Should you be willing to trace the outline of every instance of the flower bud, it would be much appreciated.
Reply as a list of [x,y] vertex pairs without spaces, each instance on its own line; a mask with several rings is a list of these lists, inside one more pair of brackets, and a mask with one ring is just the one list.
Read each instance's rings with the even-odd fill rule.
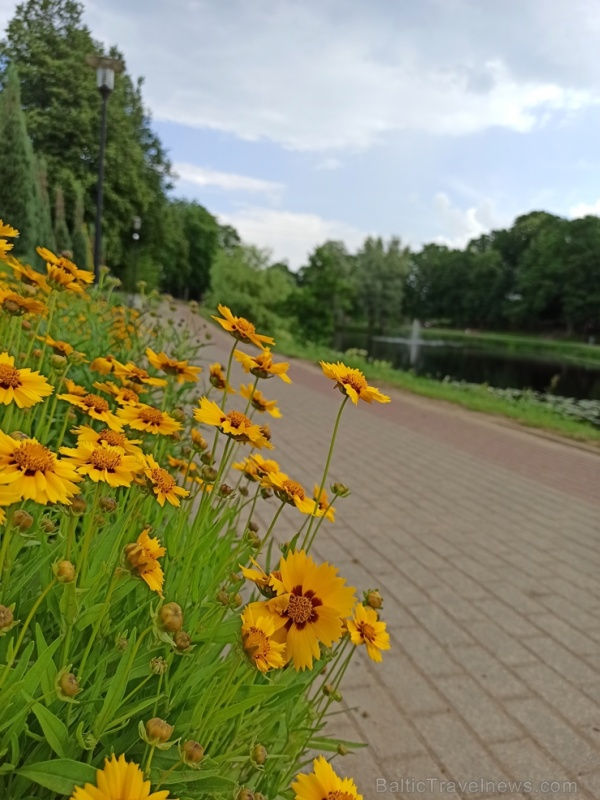
[[268,754],[266,748],[260,744],[256,744],[251,752],[251,760],[256,764],[260,766],[266,762]]
[[333,494],[339,497],[346,498],[350,493],[350,489],[340,482],[336,482],[330,485],[330,489]]
[[196,450],[201,451],[207,450],[208,444],[200,432],[196,430],[192,430],[191,435],[193,445]]
[[229,606],[229,594],[224,590],[222,590],[217,593],[216,598],[217,602],[224,606]]
[[335,691],[335,690],[334,686],[330,684],[325,684],[322,689],[323,693],[327,696],[332,696]]
[[189,635],[183,630],[180,630],[175,633],[173,638],[177,649],[181,652],[188,650],[190,648],[192,641]]
[[176,602],[171,602],[162,606],[158,614],[160,627],[164,630],[170,632],[175,632],[180,630],[183,625],[183,613],[181,608]]
[[9,629],[12,625],[14,621],[14,615],[12,609],[4,605],[0,605],[0,632],[4,630]]
[[211,451],[206,451],[201,454],[200,459],[201,460],[203,464],[210,466],[212,464],[213,460],[213,455]]
[[365,598],[367,605],[374,609],[381,609],[383,605],[383,598],[378,589],[374,589],[372,590],[368,590],[365,595]]
[[77,678],[73,673],[65,672],[60,676],[59,683],[60,694],[68,698],[74,698],[81,690]]
[[76,571],[74,566],[69,560],[61,560],[54,565],[53,570],[57,580],[61,583],[70,583],[74,581],[76,576]]
[[87,502],[82,498],[77,496],[73,498],[69,507],[72,513],[76,516],[80,516],[86,512],[87,506]]
[[337,689],[331,696],[334,701],[337,702],[341,702],[343,698],[342,694]]
[[115,641],[115,646],[117,650],[122,652],[127,649],[128,645],[128,639],[123,636],[118,636]]
[[150,663],[150,668],[152,673],[158,675],[162,675],[168,670],[168,665],[164,658],[159,656],[152,659]]
[[246,788],[242,788],[238,793],[235,800],[255,800],[255,794],[250,789]]
[[32,329],[32,326],[29,320],[24,319],[21,324],[22,329],[28,331]]
[[12,520],[13,524],[19,531],[24,532],[30,529],[33,524],[34,520],[31,514],[26,511],[21,509],[17,509],[12,516]]
[[244,535],[245,540],[252,548],[257,549],[261,546],[262,542],[260,536],[256,533],[249,529],[247,529]]
[[173,418],[180,422],[182,422],[185,418],[185,414],[184,410],[180,407],[175,407],[171,412],[171,416],[172,414]]
[[50,362],[53,368],[57,371],[61,371],[66,368],[67,364],[67,360],[63,355],[53,354],[50,359]]
[[225,498],[230,496],[233,492],[234,491],[232,487],[227,484],[222,484],[219,488],[218,492],[219,496]]
[[57,526],[54,520],[48,517],[43,517],[40,521],[40,526],[44,533],[49,534],[55,533],[57,530]]
[[259,529],[259,525],[255,522],[251,520],[250,519],[247,526],[249,530],[255,533],[257,533]]
[[254,800],[267,800],[266,796],[259,792],[256,792],[254,795]]
[[261,495],[263,499],[268,499],[272,497],[273,495],[273,490],[269,487],[262,487],[260,491]]
[[25,433],[21,431],[15,431],[10,434],[11,438],[18,441],[22,441],[29,438],[29,436]]
[[337,753],[342,756],[344,756],[348,754],[349,753],[349,749],[344,745],[340,743],[337,748]]
[[207,465],[206,465],[201,468],[200,473],[203,480],[207,483],[211,484],[215,482],[217,475],[217,471],[213,468]]
[[239,493],[244,497],[248,497],[249,493],[248,487],[244,486],[239,486],[238,489]]
[[229,582],[232,583],[238,583],[242,580],[242,576],[240,574],[236,573],[231,573],[229,577]]
[[39,359],[42,355],[42,350],[39,348],[34,348],[32,352],[32,356],[36,359]]
[[99,502],[101,509],[109,513],[114,512],[117,507],[117,502],[115,498],[109,496],[105,497],[102,497]]
[[191,740],[186,740],[181,747],[182,759],[187,765],[197,765],[204,759],[204,749],[197,741]]
[[232,594],[230,597],[230,602],[231,606],[235,608],[239,608],[243,603],[243,599],[239,593],[235,593],[237,594]]
[[173,732],[174,728],[165,721],[157,717],[147,720],[145,728],[150,744],[163,743],[169,740]]

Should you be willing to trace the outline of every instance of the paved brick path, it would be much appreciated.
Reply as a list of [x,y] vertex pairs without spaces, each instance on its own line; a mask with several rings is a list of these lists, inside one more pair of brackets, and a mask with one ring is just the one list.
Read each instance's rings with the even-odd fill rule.
[[[353,494],[339,505],[336,525],[322,525],[316,556],[333,561],[349,581],[359,588],[379,587],[385,596],[384,613],[394,644],[381,665],[370,663],[361,650],[344,685],[344,703],[351,711],[336,718],[335,732],[345,738],[367,741],[371,748],[336,761],[336,766],[355,777],[365,798],[412,795],[379,791],[404,778],[456,781],[532,781],[531,797],[542,793],[541,781],[577,782],[577,798],[600,798],[600,456],[572,446],[548,440],[461,410],[393,392],[390,406],[345,408],[330,477],[350,485]],[[269,398],[278,398],[285,418],[272,422],[277,457],[286,471],[310,487],[319,481],[340,396],[314,366],[295,361],[291,368],[292,387],[273,379],[261,386]],[[449,792],[429,783],[430,789],[414,797],[511,798],[529,796],[525,791],[491,786]],[[217,332],[208,358],[226,359],[231,340]],[[286,539],[299,517],[287,508],[281,535]],[[569,788],[545,795],[552,798],[575,797]]]

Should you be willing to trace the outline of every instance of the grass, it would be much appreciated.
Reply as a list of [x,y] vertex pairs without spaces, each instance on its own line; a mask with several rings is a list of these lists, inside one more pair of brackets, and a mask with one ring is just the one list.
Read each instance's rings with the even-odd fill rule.
[[534,401],[524,398],[516,402],[491,394],[485,386],[457,386],[395,369],[385,362],[368,362],[363,356],[343,354],[323,346],[299,343],[286,332],[280,332],[276,337],[278,352],[292,358],[302,358],[316,363],[321,360],[334,361],[343,358],[345,363],[363,370],[370,379],[422,396],[452,403],[473,411],[508,418],[525,426],[550,432],[571,439],[600,446],[600,430],[588,423],[573,419],[549,409],[542,407]]

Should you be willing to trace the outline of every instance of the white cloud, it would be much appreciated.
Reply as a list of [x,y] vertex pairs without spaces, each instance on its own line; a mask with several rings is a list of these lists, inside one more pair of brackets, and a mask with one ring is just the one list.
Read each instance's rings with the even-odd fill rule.
[[250,206],[233,213],[219,215],[220,222],[234,225],[245,242],[271,250],[275,260],[288,260],[291,269],[296,270],[306,263],[308,253],[327,240],[342,240],[349,250],[355,250],[361,245],[368,233],[340,221],[325,219],[316,214],[294,212],[254,206]]
[[315,166],[315,170],[322,171],[331,171],[339,169],[343,166],[343,162],[339,159],[335,157],[329,156],[324,158],[317,162]]
[[445,193],[439,191],[434,198],[434,208],[439,226],[443,229],[444,233],[437,236],[436,241],[441,244],[445,244],[451,247],[462,248],[467,244],[469,240],[477,237],[495,228],[501,227],[503,223],[496,215],[492,201],[487,199],[479,201],[477,205],[468,208],[464,210],[453,204]]
[[570,208],[569,215],[572,218],[579,218],[591,215],[600,216],[600,199],[590,204],[582,202]]
[[222,172],[186,163],[174,163],[174,169],[179,182],[204,187],[215,187],[227,191],[265,194],[274,202],[279,201],[284,189],[283,184],[242,175]]
[[[548,42],[556,43],[556,31],[579,19],[580,39],[590,38],[594,31],[591,0],[572,0],[574,7],[562,5],[563,13],[542,14],[548,0],[520,0],[520,14],[510,0],[486,4],[486,15],[481,12],[481,0],[423,0],[422,4],[363,3],[356,0],[266,0],[250,3],[240,0],[218,3],[211,0],[173,0],[169,3],[148,0],[141,15],[138,0],[122,0],[112,7],[89,0],[87,10],[93,29],[111,40],[117,35],[134,71],[147,75],[145,94],[158,119],[231,133],[246,140],[269,139],[291,149],[320,151],[364,149],[397,131],[416,130],[438,135],[466,135],[497,126],[525,133],[546,120],[549,114],[572,112],[598,101],[598,80],[583,80],[573,48],[558,48],[554,63]],[[564,62],[569,78],[562,80],[555,62]],[[524,22],[535,39],[522,42]],[[533,65],[523,63],[530,50]]]

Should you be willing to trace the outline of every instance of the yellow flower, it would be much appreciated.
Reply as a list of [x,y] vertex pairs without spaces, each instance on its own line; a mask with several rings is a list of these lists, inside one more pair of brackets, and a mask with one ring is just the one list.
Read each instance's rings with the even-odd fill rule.
[[159,539],[149,536],[149,529],[144,529],[135,543],[130,544],[125,547],[125,556],[130,567],[141,578],[145,581],[151,590],[156,592],[163,598],[162,590],[164,581],[164,575],[158,559],[166,554],[166,548],[160,545]]
[[53,350],[55,354],[67,357],[74,352],[74,348],[68,343],[63,341],[55,340],[49,335],[38,336],[37,339],[43,342]]
[[28,408],[42,401],[44,397],[51,395],[54,389],[40,373],[27,368],[19,369],[14,366],[14,358],[6,353],[0,353],[0,404],[8,405],[13,402],[20,408]]
[[276,633],[276,624],[272,617],[258,613],[257,604],[248,605],[242,615],[242,633],[244,648],[249,657],[260,672],[265,673],[271,669],[282,668],[286,662],[284,653],[286,644],[277,642],[271,638]]
[[390,637],[386,630],[386,624],[379,620],[377,613],[374,609],[358,604],[355,608],[353,617],[345,622],[352,641],[356,646],[365,644],[370,658],[377,663],[382,661],[381,651],[390,650]]
[[271,575],[271,584],[278,596],[262,603],[252,604],[264,609],[283,623],[283,629],[286,633],[286,659],[292,661],[297,670],[312,668],[313,660],[320,657],[320,642],[329,648],[342,637],[343,629],[342,620],[349,616],[355,600],[355,590],[345,585],[345,580],[339,577],[337,569],[327,563],[318,565],[303,551],[298,551],[281,558],[279,568],[281,579]]
[[142,440],[130,440],[123,431],[115,431],[108,428],[105,428],[98,432],[86,425],[81,426],[73,429],[73,433],[78,437],[78,444],[82,442],[91,444],[95,446],[101,446],[105,444],[109,446],[121,448],[128,455],[132,455],[139,459],[143,456],[143,452],[138,446]]
[[267,379],[277,375],[280,379],[286,383],[291,383],[291,379],[286,374],[290,366],[288,362],[273,363],[271,352],[269,348],[265,348],[264,351],[256,356],[250,356],[242,352],[235,350],[234,355],[237,360],[242,366],[244,371],[262,379]]
[[19,231],[7,223],[4,223],[2,219],[0,219],[0,236],[10,238],[14,238],[19,236]]
[[47,311],[47,306],[42,301],[24,297],[12,291],[0,289],[0,305],[5,312],[13,316],[21,316],[27,313],[38,315],[45,315]]
[[111,410],[107,401],[98,395],[92,393],[81,396],[74,394],[67,393],[58,395],[59,399],[64,400],[86,412],[91,418],[103,422],[113,430],[120,431],[123,427],[121,422]]
[[313,761],[313,772],[309,774],[299,774],[292,784],[292,788],[295,793],[295,800],[363,800],[363,796],[358,791],[355,782],[349,778],[340,778],[335,772],[330,764],[322,755]]
[[112,395],[120,406],[125,406],[129,405],[134,406],[140,404],[140,399],[138,391],[127,386],[119,386],[113,382],[109,381],[107,382],[96,382],[93,384],[95,388]]
[[6,259],[8,265],[24,284],[41,288],[45,293],[49,293],[51,289],[45,276],[35,270],[30,266],[24,265],[14,257],[10,256]]
[[[261,588],[266,588],[270,586],[271,579],[271,575],[264,572],[255,559],[251,557],[250,560],[254,568],[247,568],[241,565],[240,568],[245,579],[253,582],[257,586]],[[279,574],[279,580],[282,578]]]
[[57,458],[54,453],[34,439],[26,439],[18,441],[0,431],[0,484],[8,485],[23,499],[30,499],[40,504],[57,503],[70,504],[70,498],[79,493],[80,489],[75,484],[81,480],[73,466]]
[[119,419],[129,427],[135,430],[144,431],[153,434],[157,434],[170,435],[182,429],[181,423],[174,419],[168,412],[157,409],[152,406],[140,403],[138,406],[126,406],[119,409],[117,413]]
[[[94,282],[94,274],[89,271],[78,269],[74,263],[65,257],[58,257],[47,248],[37,247],[36,249],[41,258],[46,262],[48,276],[50,280],[68,288],[73,288],[68,284],[68,280],[90,284]],[[83,292],[82,286],[73,291]],[[63,273],[62,278],[59,273]]]
[[279,464],[274,460],[265,459],[259,454],[252,454],[241,461],[233,464],[233,468],[243,472],[245,477],[252,481],[261,481],[268,473],[279,473],[280,469]]
[[[220,390],[224,390],[226,386],[226,377],[222,365],[219,363],[214,363],[210,365],[210,372],[209,381],[212,386]],[[235,390],[228,384],[227,389],[227,393],[236,394]]]
[[356,406],[360,398],[364,401],[370,403],[374,400],[381,403],[386,403],[390,402],[391,398],[383,394],[376,388],[368,385],[367,381],[363,373],[358,369],[348,367],[339,361],[337,364],[324,362],[320,362],[323,372],[325,376],[336,382],[338,387],[343,394],[349,397]]
[[283,416],[277,406],[277,401],[268,401],[259,390],[253,388],[252,384],[240,385],[240,395],[246,399],[250,400],[252,406],[258,411],[262,413],[266,412],[275,418],[280,418]]
[[179,361],[168,357],[164,352],[156,353],[151,349],[147,347],[146,352],[147,359],[156,369],[160,369],[167,374],[176,376],[177,383],[192,382],[197,382],[198,376],[201,371],[201,367],[190,366],[188,361]]
[[285,473],[279,472],[269,472],[263,476],[263,485],[272,488],[279,499],[291,505],[295,505],[302,513],[318,516],[322,516],[323,514],[315,500],[308,498],[304,487],[296,481],[289,478]]
[[88,783],[81,787],[76,787],[70,800],[169,800],[169,790],[163,790],[152,792],[150,781],[144,780],[144,774],[138,765],[132,762],[127,762],[123,754],[117,759],[113,753],[110,760],[105,758],[104,768],[96,772],[96,786]]
[[0,485],[0,526],[6,521],[6,515],[2,508],[11,505],[20,501],[21,497],[11,485]]
[[90,369],[94,371],[98,372],[104,375],[112,372],[117,362],[113,356],[110,355],[105,357],[99,357],[93,360],[90,365]]
[[69,394],[73,395],[84,396],[88,393],[86,388],[79,385],[72,380],[68,378],[62,378],[62,384]]
[[135,456],[127,455],[121,447],[110,446],[104,442],[97,444],[87,441],[79,440],[76,448],[61,447],[59,452],[67,457],[65,461],[75,467],[79,474],[86,475],[94,482],[107,482],[111,487],[130,486],[136,473],[140,471],[141,467],[139,459]]
[[129,362],[125,365],[115,360],[114,370],[114,374],[124,382],[130,381],[137,384],[143,384],[163,387],[167,385],[167,380],[160,378],[153,377],[144,369],[136,366],[133,362]]
[[335,509],[331,507],[324,487],[319,496],[319,487],[316,483],[314,486],[313,497],[317,503],[322,515],[330,522],[335,522]]
[[6,260],[8,253],[13,247],[13,243],[9,243],[6,239],[0,238],[0,260]]
[[273,338],[266,336],[257,334],[254,324],[242,317],[237,317],[232,314],[229,308],[223,305],[219,304],[218,309],[223,318],[213,316],[212,318],[220,324],[226,331],[230,332],[235,339],[244,343],[251,343],[264,350],[264,344],[275,345]]
[[152,455],[146,455],[144,472],[160,506],[164,506],[166,500],[175,507],[180,505],[180,497],[185,497],[189,496],[189,491],[178,486],[175,480],[168,471],[160,467]]
[[223,412],[217,404],[203,396],[200,400],[200,408],[194,410],[194,419],[198,422],[216,427],[235,441],[245,443],[250,443],[256,448],[272,447],[261,432],[259,426],[253,424],[249,418],[239,411]]

